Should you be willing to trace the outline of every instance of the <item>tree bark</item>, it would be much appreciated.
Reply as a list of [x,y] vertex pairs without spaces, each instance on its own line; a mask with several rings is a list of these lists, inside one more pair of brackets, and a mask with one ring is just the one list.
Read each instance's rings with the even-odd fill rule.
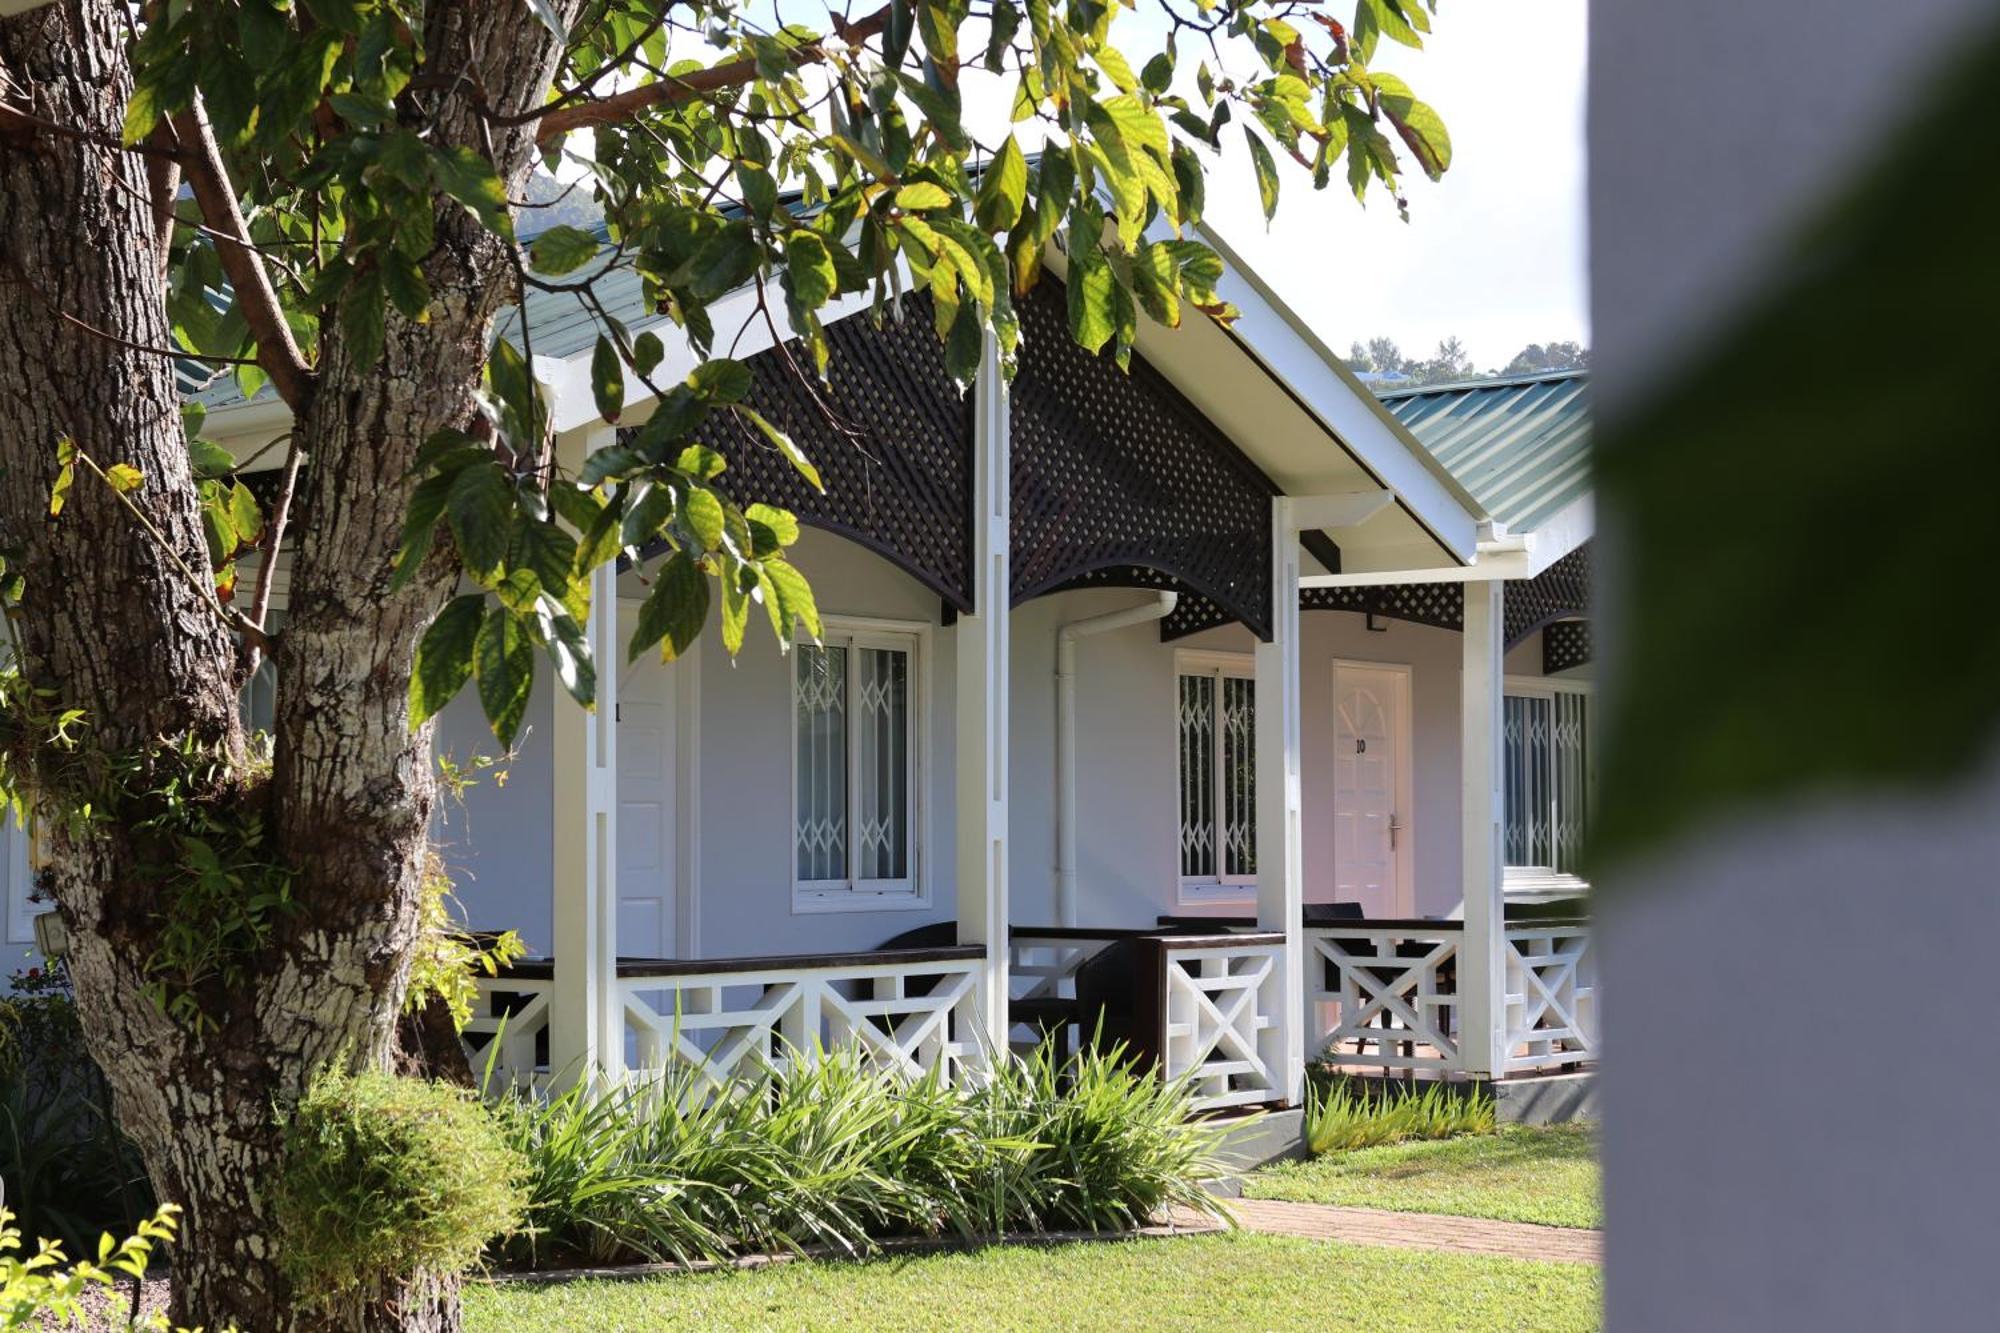
[[[411,729],[406,690],[418,636],[456,580],[448,551],[401,591],[388,590],[417,449],[440,427],[469,425],[494,318],[512,273],[505,246],[450,200],[438,206],[430,318],[419,325],[389,310],[383,362],[358,367],[335,331],[325,334],[310,405],[294,425],[307,458],[286,628],[279,642],[275,763],[267,779],[246,772],[232,676],[235,644],[203,588],[174,565],[205,572],[207,561],[170,358],[170,331],[144,160],[113,148],[132,86],[119,7],[108,0],[64,0],[0,22],[0,87],[37,116],[85,131],[79,135],[11,131],[0,138],[0,539],[28,578],[18,628],[21,669],[57,706],[83,711],[90,755],[131,755],[163,740],[190,738],[231,758],[201,797],[264,817],[290,870],[295,905],[233,985],[209,984],[200,996],[212,1026],[198,1029],[161,1011],[148,986],[160,919],[160,879],[125,828],[68,823],[66,773],[53,751],[16,736],[9,744],[34,783],[85,1030],[161,1196],[186,1209],[174,1256],[174,1322],[262,1329],[455,1329],[460,1321],[456,1279],[321,1309],[306,1309],[286,1279],[268,1200],[282,1161],[273,1108],[291,1103],[321,1065],[386,1066],[403,1006],[434,787],[429,727]],[[469,98],[480,87],[504,117],[544,101],[560,45],[524,2],[430,5],[424,47],[430,58],[472,70],[437,113],[433,141],[490,149],[511,196],[518,198],[533,163],[533,125],[488,130]],[[131,497],[166,542],[153,540],[105,486],[81,469],[59,519],[47,518],[58,442],[67,438],[99,462],[133,464],[146,480]]]

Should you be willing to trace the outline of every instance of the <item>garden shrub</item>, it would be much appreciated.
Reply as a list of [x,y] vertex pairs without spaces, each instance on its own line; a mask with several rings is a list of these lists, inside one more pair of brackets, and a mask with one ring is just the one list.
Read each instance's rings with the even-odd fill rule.
[[1214,1128],[1190,1120],[1186,1089],[1129,1070],[1116,1056],[1085,1054],[1065,1064],[1047,1053],[999,1062],[984,1083],[955,1089],[934,1072],[918,1079],[884,1072],[854,1050],[789,1061],[785,1070],[716,1091],[684,1064],[644,1082],[594,1094],[577,1087],[545,1099],[511,1089],[500,1096],[497,1115],[510,1144],[528,1161],[526,1225],[496,1242],[493,1258],[506,1266],[532,1268],[634,1261],[707,1259],[816,1245],[858,1254],[891,1236],[986,1236],[1009,1231],[1130,1228],[1172,1202],[1215,1210],[1199,1182],[1216,1174]]
[[0,997],[0,1196],[26,1234],[58,1240],[74,1253],[94,1248],[98,1237],[109,1230],[126,1235],[154,1208],[153,1194],[137,1149],[116,1127],[111,1114],[109,1087],[87,1050],[67,979],[59,968],[30,968],[13,975],[8,993]]
[[1435,1082],[1426,1086],[1380,1081],[1374,1087],[1352,1079],[1340,1078],[1310,1088],[1305,1116],[1306,1147],[1315,1155],[1414,1139],[1439,1139],[1464,1134],[1495,1133],[1496,1127],[1495,1103],[1490,1092],[1480,1087],[1458,1088]]
[[390,1283],[456,1273],[471,1264],[491,1237],[516,1225],[524,1198],[520,1182],[524,1166],[487,1111],[469,1092],[447,1085],[374,1072],[351,1074],[328,1070],[317,1076],[300,1102],[282,1117],[285,1160],[273,1201],[288,1273],[308,1300],[321,1301],[357,1288],[374,1291]]
[[[23,1253],[22,1234],[11,1211],[0,1207],[0,1326],[7,1328],[82,1327],[86,1316],[83,1294],[92,1287],[111,1287],[123,1278],[138,1281],[145,1276],[154,1244],[172,1241],[177,1225],[177,1208],[166,1204],[150,1217],[142,1220],[122,1242],[103,1234],[95,1261],[83,1259],[70,1266],[61,1242],[43,1238],[34,1254]],[[135,1310],[125,1326],[132,1329],[163,1330],[168,1326],[163,1315],[139,1316]]]

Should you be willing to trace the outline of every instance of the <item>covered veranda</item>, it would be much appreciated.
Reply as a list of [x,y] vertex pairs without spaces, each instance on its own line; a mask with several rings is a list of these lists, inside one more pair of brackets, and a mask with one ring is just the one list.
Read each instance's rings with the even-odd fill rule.
[[[469,1032],[475,1044],[501,1033],[497,1063],[519,1079],[631,1073],[687,1061],[719,1082],[826,1044],[858,1043],[890,1067],[966,1075],[999,1051],[1055,1030],[1072,1044],[1101,1026],[1173,1077],[1189,1076],[1204,1107],[1297,1101],[1307,1059],[1331,1047],[1343,1062],[1486,1078],[1588,1058],[1577,1017],[1592,1006],[1574,925],[1507,922],[1501,878],[1498,706],[1508,619],[1498,578],[1474,578],[1502,553],[1480,505],[1239,265],[1228,278],[1244,317],[1230,333],[1208,325],[1144,332],[1129,376],[1075,349],[1062,325],[1059,288],[1023,305],[1027,337],[1018,376],[1004,382],[991,355],[968,402],[950,388],[920,315],[905,326],[848,318],[834,325],[836,410],[879,427],[866,450],[814,434],[805,405],[768,352],[757,357],[761,406],[806,441],[828,479],[825,495],[810,492],[746,440],[730,441],[733,478],[812,524],[883,555],[936,592],[953,653],[952,919],[869,951],[667,959],[623,956],[618,935],[617,651],[608,617],[595,624],[603,706],[592,714],[558,700],[554,717],[556,851],[551,959],[530,960],[483,984],[491,1005]],[[1257,909],[1249,919],[1099,921],[1074,870],[1050,920],[1022,920],[1008,901],[1015,842],[1009,819],[1011,609],[1057,590],[1147,588],[1164,635],[1233,620],[1255,634]],[[1383,607],[1425,579],[1458,595],[1461,638],[1465,911],[1461,920],[1356,919],[1307,908],[1301,886],[1300,611],[1354,609],[1357,597]],[[606,442],[580,404],[566,412],[557,370],[557,417],[573,450]],[[615,605],[616,572],[604,572],[597,604]]]

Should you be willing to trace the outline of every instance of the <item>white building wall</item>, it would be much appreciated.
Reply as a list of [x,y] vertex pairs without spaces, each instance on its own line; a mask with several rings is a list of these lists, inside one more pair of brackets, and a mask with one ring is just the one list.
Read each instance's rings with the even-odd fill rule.
[[[760,614],[754,616],[743,652],[732,662],[711,623],[700,647],[699,849],[693,933],[681,952],[705,957],[872,948],[907,929],[954,916],[954,630],[940,625],[941,599],[885,560],[833,535],[807,530],[796,551],[825,613],[929,625],[922,672],[928,749],[919,858],[929,889],[925,905],[796,911],[792,893],[790,660],[779,653]],[[1252,892],[1237,903],[1182,904],[1178,899],[1175,649],[1251,652],[1250,632],[1233,625],[1163,645],[1155,623],[1084,638],[1078,645],[1078,912],[1081,925],[1149,925],[1163,912],[1242,914],[1255,910]],[[1392,619],[1371,631],[1358,613],[1314,612],[1303,616],[1304,870],[1307,902],[1333,901],[1333,665],[1339,660],[1401,664],[1411,668],[1413,809],[1402,814],[1414,846],[1415,905],[1420,915],[1448,915],[1459,907],[1458,773],[1459,635]],[[536,953],[549,948],[552,865],[550,740],[551,686],[544,672],[504,786],[489,772],[441,814],[440,835],[471,925],[518,929]],[[1145,602],[1149,592],[1113,589],[1052,594],[1016,609],[1012,629],[1012,922],[1034,926],[1056,922],[1056,641],[1062,623]],[[462,763],[496,747],[469,692],[440,721],[438,747]],[[1509,675],[1541,674],[1538,633],[1509,652]],[[1369,915],[1394,915],[1387,900],[1362,904]],[[643,595],[644,587],[627,574],[625,594]]]

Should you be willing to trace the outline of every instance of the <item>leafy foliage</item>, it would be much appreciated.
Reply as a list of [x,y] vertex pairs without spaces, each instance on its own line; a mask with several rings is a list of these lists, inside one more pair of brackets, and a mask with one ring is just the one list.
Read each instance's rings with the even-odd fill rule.
[[[96,1258],[69,1265],[61,1244],[43,1239],[33,1255],[22,1255],[22,1232],[13,1224],[14,1214],[0,1207],[0,1317],[8,1328],[50,1326],[49,1321],[62,1321],[62,1326],[82,1326],[87,1314],[82,1298],[90,1287],[110,1287],[121,1280],[144,1278],[154,1246],[173,1241],[179,1211],[172,1205],[163,1205],[156,1214],[140,1223],[135,1233],[120,1241],[103,1234]],[[166,1330],[164,1317],[138,1318],[128,1326],[137,1329]]]
[[318,1075],[296,1107],[283,1115],[284,1165],[274,1202],[283,1248],[283,1262],[306,1299],[324,1302],[349,1291],[386,1289],[389,1283],[456,1274],[474,1260],[491,1235],[510,1229],[520,1217],[522,1161],[507,1145],[487,1111],[470,1094],[451,1086],[374,1072],[350,1074],[327,1070]]
[[[819,623],[808,583],[786,559],[785,526],[756,521],[748,497],[731,495],[709,440],[717,414],[740,417],[816,486],[819,473],[791,436],[745,401],[751,377],[729,348],[752,323],[798,336],[800,375],[826,375],[831,306],[865,297],[883,319],[907,286],[927,289],[949,369],[969,383],[990,335],[1010,372],[1019,331],[1013,302],[1036,284],[1053,250],[1067,256],[1071,333],[1127,363],[1142,316],[1175,326],[1192,310],[1226,322],[1236,313],[1217,292],[1223,264],[1199,234],[1208,158],[1243,142],[1268,216],[1279,204],[1278,156],[1295,160],[1322,189],[1340,172],[1358,199],[1379,183],[1405,208],[1398,145],[1432,179],[1449,167],[1452,146],[1442,121],[1403,81],[1369,66],[1380,39],[1421,47],[1431,0],[1357,0],[1349,23],[1283,0],[1207,0],[1188,11],[1162,5],[1165,39],[1121,49],[1123,7],[1094,0],[1001,0],[976,12],[961,0],[896,0],[823,33],[794,23],[774,30],[723,0],[660,9],[644,0],[549,0],[534,7],[565,48],[548,105],[508,117],[481,103],[486,139],[469,147],[426,132],[464,90],[412,0],[242,1],[170,7],[143,28],[134,52],[138,80],[123,132],[134,144],[201,101],[242,196],[252,241],[286,262],[267,266],[286,328],[310,361],[336,332],[348,362],[365,372],[380,356],[388,320],[429,320],[438,219],[461,209],[512,251],[522,291],[574,304],[598,326],[588,379],[601,417],[636,429],[582,459],[557,456],[533,374],[533,330],[524,305],[516,344],[494,340],[478,418],[429,442],[404,534],[397,579],[411,579],[444,537],[477,591],[444,609],[420,649],[409,698],[420,722],[471,682],[503,744],[516,734],[540,655],[577,700],[593,703],[596,673],[586,633],[591,571],[623,554],[666,550],[633,652],[683,653],[716,604],[727,648],[740,648],[752,604],[761,604],[781,645]],[[176,232],[170,310],[177,339],[191,354],[232,359],[244,394],[259,390],[257,303],[228,285],[216,236],[190,224]],[[524,246],[490,138],[533,122],[546,167],[596,197],[604,233],[558,222]],[[269,519],[215,449],[195,446],[212,558],[224,592]],[[632,326],[608,310],[597,285],[620,270],[641,278],[651,328]],[[1005,124],[968,119],[966,90],[983,81],[1011,95]],[[663,334],[692,355],[692,372],[666,376]]]
[[0,1001],[0,1196],[28,1234],[58,1240],[75,1251],[87,1248],[106,1229],[127,1230],[153,1206],[152,1190],[138,1153],[113,1122],[106,1082],[86,1048],[70,988],[59,970],[28,969],[11,977],[9,994]]
[[1003,1062],[988,1082],[960,1090],[933,1074],[918,1080],[887,1074],[852,1050],[791,1062],[784,1072],[717,1091],[691,1066],[674,1065],[653,1083],[593,1094],[580,1085],[546,1100],[510,1092],[497,1105],[509,1141],[529,1161],[527,1225],[497,1242],[496,1259],[513,1266],[550,1267],[635,1260],[705,1259],[814,1244],[859,1254],[887,1235],[974,1235],[1052,1228],[1129,1228],[1170,1202],[1214,1209],[1199,1182],[1214,1174],[1215,1130],[1189,1119],[1186,1089],[1132,1071],[1117,1054],[1086,1053],[1065,1065],[1045,1049],[1031,1058]]
[[452,885],[441,859],[433,849],[427,859],[419,904],[419,942],[411,958],[409,984],[405,1000],[406,1012],[421,1008],[433,995],[445,1002],[455,1027],[462,1031],[471,1018],[478,995],[475,977],[480,974],[491,976],[526,953],[526,945],[512,929],[492,937],[476,937],[467,932],[453,912]]

